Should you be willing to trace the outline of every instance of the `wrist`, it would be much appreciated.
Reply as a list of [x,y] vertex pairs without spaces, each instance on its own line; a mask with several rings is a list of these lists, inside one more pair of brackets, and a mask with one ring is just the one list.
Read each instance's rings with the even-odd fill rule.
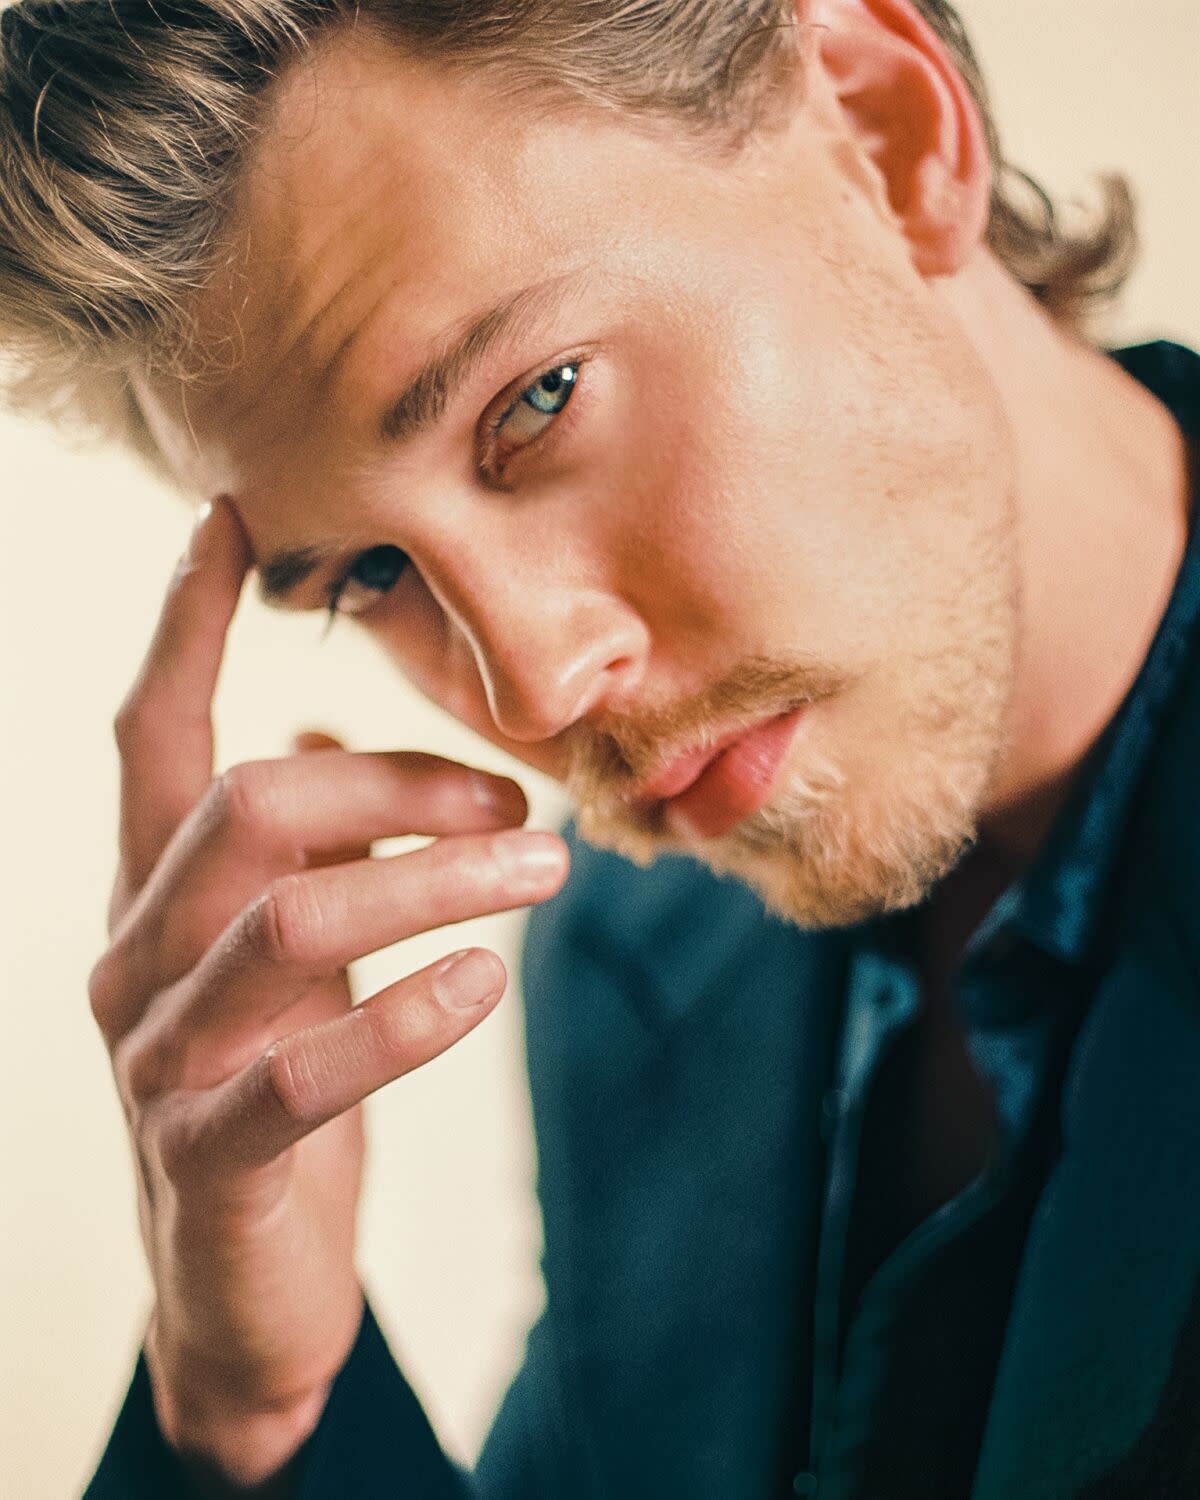
[[331,1382],[289,1396],[259,1399],[229,1372],[171,1347],[153,1315],[144,1342],[157,1422],[163,1437],[214,1494],[270,1494],[264,1487],[283,1472],[317,1426],[328,1399]]

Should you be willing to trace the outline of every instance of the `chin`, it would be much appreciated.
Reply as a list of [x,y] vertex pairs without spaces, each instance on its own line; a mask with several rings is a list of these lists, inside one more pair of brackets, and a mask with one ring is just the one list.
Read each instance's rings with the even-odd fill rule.
[[987,775],[950,779],[935,794],[926,777],[923,796],[914,788],[888,796],[881,792],[856,794],[831,766],[824,774],[788,784],[772,804],[721,840],[692,842],[691,852],[716,872],[740,879],[757,893],[768,910],[797,927],[812,930],[841,928],[919,904],[965,855],[976,839],[976,811]]

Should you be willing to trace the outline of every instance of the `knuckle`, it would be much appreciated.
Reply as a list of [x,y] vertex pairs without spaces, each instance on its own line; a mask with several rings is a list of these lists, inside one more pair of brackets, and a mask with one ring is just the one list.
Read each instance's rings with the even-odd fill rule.
[[278,818],[278,775],[269,762],[252,761],[238,764],[226,770],[212,782],[209,791],[212,815],[220,825],[253,838],[274,831]]
[[359,1023],[366,1031],[367,1047],[372,1054],[390,1064],[405,1059],[412,1046],[413,1019],[411,1006],[398,1006],[394,1005],[360,1005],[354,1013]]
[[447,922],[477,912],[489,902],[498,884],[498,875],[477,847],[454,840],[440,840],[421,850],[420,881],[413,898],[418,901],[422,910],[432,914],[436,922]]
[[287,1118],[302,1126],[316,1124],[318,1117],[318,1094],[317,1081],[310,1066],[306,1064],[303,1055],[285,1042],[281,1041],[272,1044],[263,1055],[263,1064],[270,1097]]
[[315,963],[320,957],[322,936],[325,929],[323,912],[310,883],[301,875],[293,873],[277,878],[266,888],[254,905],[251,926],[252,942],[262,956],[272,963],[303,966]]
[[115,948],[109,947],[94,964],[87,978],[87,992],[92,1015],[101,1032],[108,1035],[113,1027],[124,997],[124,964],[120,961]]
[[173,1071],[171,1061],[172,1050],[163,1037],[142,1031],[134,1031],[116,1047],[113,1054],[113,1068],[119,1094],[129,1113],[138,1107],[159,1094]]
[[505,859],[500,835],[487,834],[474,837],[459,846],[454,842],[442,840],[432,847],[436,852],[431,873],[431,886],[439,900],[453,905],[496,898],[506,887],[511,861]]
[[139,682],[128,692],[116,711],[112,721],[112,732],[119,753],[126,758],[145,735],[148,716],[148,706],[143,688]]
[[117,1062],[126,1097],[133,1101],[150,1100],[173,1086],[182,1072],[186,1042],[176,1024],[162,1016],[144,1018],[117,1047]]
[[155,1133],[154,1154],[163,1173],[169,1182],[177,1186],[195,1174],[199,1156],[199,1142],[194,1123],[184,1111],[177,1111],[163,1119]]
[[428,846],[425,852],[428,861],[427,878],[439,888],[445,887],[450,889],[469,884],[485,883],[492,878],[494,871],[488,855],[490,851],[487,841],[480,842],[476,836],[468,836],[460,840],[441,839]]

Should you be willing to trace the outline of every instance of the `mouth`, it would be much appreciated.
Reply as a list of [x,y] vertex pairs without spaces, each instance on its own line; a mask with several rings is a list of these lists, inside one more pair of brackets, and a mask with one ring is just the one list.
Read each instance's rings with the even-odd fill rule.
[[681,823],[701,838],[719,837],[767,804],[808,703],[734,731],[704,749],[683,753],[637,788],[629,800],[646,813],[657,812],[668,822]]

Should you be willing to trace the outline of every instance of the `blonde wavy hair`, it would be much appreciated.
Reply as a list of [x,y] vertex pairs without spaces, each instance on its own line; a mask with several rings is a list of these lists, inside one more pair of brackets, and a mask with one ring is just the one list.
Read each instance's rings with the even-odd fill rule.
[[[132,369],[172,368],[189,345],[189,306],[214,269],[214,256],[241,164],[264,117],[267,91],[282,71],[335,27],[370,27],[414,53],[454,66],[487,69],[508,91],[548,92],[637,116],[672,118],[697,135],[734,149],[768,115],[774,82],[802,43],[790,0],[107,0],[21,0],[0,12],[0,344],[10,356],[10,401],[121,435],[154,458],[128,385]],[[1102,202],[1091,224],[1068,231],[1046,192],[1004,159],[981,72],[962,23],[946,0],[911,0],[952,55],[981,112],[994,168],[988,242],[1012,274],[1059,320],[1081,327],[1090,308],[1114,295],[1129,272],[1136,246],[1132,198],[1123,178],[1101,178]]]

